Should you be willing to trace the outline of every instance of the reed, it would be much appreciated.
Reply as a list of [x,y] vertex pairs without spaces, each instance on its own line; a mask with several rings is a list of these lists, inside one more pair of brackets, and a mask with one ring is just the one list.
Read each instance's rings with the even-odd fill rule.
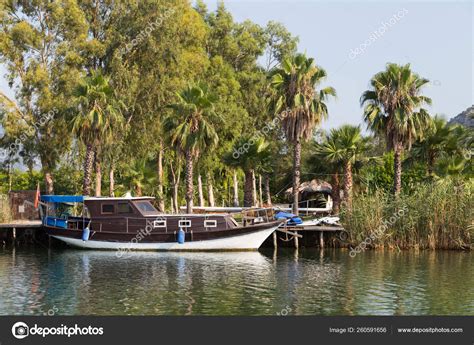
[[472,249],[474,237],[473,214],[472,210],[474,205],[474,181],[462,182],[451,179],[444,179],[439,181],[417,186],[416,190],[408,194],[402,194],[395,200],[391,194],[380,190],[370,194],[355,194],[351,210],[346,207],[342,207],[341,216],[342,223],[349,233],[348,243],[352,246],[356,246],[365,241],[368,248],[374,248],[385,247],[403,249],[413,248],[418,249]]
[[11,211],[8,199],[9,198],[5,195],[0,194],[0,223],[4,223],[9,222],[12,218]]

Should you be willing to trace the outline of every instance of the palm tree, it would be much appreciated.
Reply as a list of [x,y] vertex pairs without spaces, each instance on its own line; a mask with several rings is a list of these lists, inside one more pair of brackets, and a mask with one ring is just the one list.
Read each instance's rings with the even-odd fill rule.
[[123,167],[122,180],[123,178],[124,189],[128,191],[133,191],[134,195],[138,196],[142,196],[144,188],[151,189],[156,179],[156,175],[155,171],[149,163],[149,161],[145,158],[140,159],[134,159]]
[[311,142],[309,149],[310,154],[306,158],[307,160],[305,165],[309,170],[308,174],[317,171],[321,175],[330,177],[332,205],[332,210],[334,214],[339,214],[340,198],[340,191],[341,187],[340,176],[342,173],[341,164],[329,159],[327,155],[321,153],[321,147],[329,138],[329,136],[325,136],[323,143],[319,143],[316,141]]
[[421,106],[431,104],[431,99],[421,94],[422,89],[429,81],[412,72],[409,64],[403,65],[389,63],[384,71],[377,73],[370,81],[371,88],[363,93],[360,100],[361,104],[364,108],[364,120],[370,129],[377,134],[385,136],[388,148],[394,150],[394,185],[393,189],[395,196],[401,192],[402,154],[405,147],[410,151],[413,141],[423,137],[423,133],[430,127],[431,119],[427,111]]
[[165,131],[168,135],[170,144],[177,147],[181,153],[185,155],[186,167],[185,173],[186,183],[186,199],[187,213],[192,213],[194,188],[193,181],[193,164],[203,150],[217,145],[219,139],[215,127],[220,120],[213,110],[213,106],[215,99],[208,91],[207,87],[201,84],[196,85],[190,85],[181,92],[177,94],[178,102],[169,106],[173,111],[171,115],[165,118],[163,125]]
[[[256,139],[247,135],[238,139],[234,144],[232,150],[225,154],[223,158],[224,163],[230,167],[242,169],[245,175],[244,194],[244,207],[250,207],[255,206],[256,194],[254,186],[255,175],[256,171],[260,172],[269,161],[271,153],[269,149],[269,144],[261,137]],[[253,141],[252,145],[249,144]]]
[[455,126],[447,125],[446,120],[439,116],[435,116],[432,121],[432,127],[428,130],[426,132],[423,140],[420,140],[414,143],[412,153],[413,158],[422,160],[426,162],[428,175],[432,176],[435,165],[438,158],[445,154],[453,153],[457,148],[457,138],[453,137]]
[[297,55],[284,59],[280,67],[271,73],[271,83],[275,92],[275,96],[271,104],[271,108],[282,120],[282,124],[287,140],[293,144],[293,213],[298,214],[298,193],[300,182],[301,158],[301,148],[302,140],[306,140],[312,137],[315,127],[320,124],[323,119],[327,118],[328,113],[325,102],[329,96],[335,96],[336,93],[333,87],[326,87],[317,91],[316,88],[326,76],[325,70],[315,64],[313,58],[308,58],[303,54],[297,54]]
[[343,186],[344,194],[344,200],[350,209],[352,201],[352,195],[353,179],[352,174],[353,166],[358,158],[359,160],[365,151],[367,140],[362,136],[360,126],[343,125],[339,128],[331,130],[330,134],[326,136],[324,142],[317,147],[317,153],[326,160],[336,165],[343,165],[344,182]]
[[84,162],[83,195],[90,195],[91,179],[94,161],[94,155],[99,151],[105,140],[110,137],[115,125],[123,123],[123,116],[121,112],[123,105],[120,101],[116,100],[114,92],[109,78],[96,71],[82,80],[74,92],[78,105],[78,114],[73,118],[72,125],[73,133],[83,142],[86,147],[86,153]]

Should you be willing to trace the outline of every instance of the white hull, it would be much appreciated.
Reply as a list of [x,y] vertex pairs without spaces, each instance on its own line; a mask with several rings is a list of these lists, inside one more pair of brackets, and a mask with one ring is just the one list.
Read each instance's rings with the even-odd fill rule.
[[121,251],[140,250],[175,251],[216,251],[253,250],[257,250],[263,243],[280,225],[274,227],[246,234],[219,239],[208,240],[187,242],[180,244],[176,242],[159,243],[121,242],[98,241],[92,240],[84,241],[77,239],[52,235],[55,238],[75,247],[91,249],[117,250]]

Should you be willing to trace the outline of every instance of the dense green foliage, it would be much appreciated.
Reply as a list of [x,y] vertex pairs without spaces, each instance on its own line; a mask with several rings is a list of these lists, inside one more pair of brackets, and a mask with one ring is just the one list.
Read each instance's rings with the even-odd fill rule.
[[[215,12],[209,12],[200,0],[193,6],[186,0],[115,1],[109,0],[62,1],[56,0],[21,1],[5,0],[0,3],[0,62],[6,67],[8,80],[16,99],[9,99],[4,92],[0,93],[1,150],[0,193],[23,189],[34,189],[39,181],[43,193],[112,195],[154,195],[159,209],[176,211],[186,202],[190,211],[194,199],[205,205],[261,205],[273,202],[298,202],[298,193],[288,200],[284,192],[291,186],[297,191],[300,182],[316,178],[331,181],[336,207],[341,199],[345,220],[357,239],[371,229],[370,217],[383,216],[403,201],[417,213],[385,242],[402,247],[411,246],[415,237],[421,246],[463,247],[469,241],[466,226],[473,220],[469,213],[474,173],[472,162],[474,146],[472,129],[449,125],[442,118],[430,116],[423,107],[432,101],[423,94],[423,87],[428,81],[411,70],[410,66],[391,63],[370,79],[370,88],[361,97],[363,119],[372,133],[365,136],[359,126],[343,126],[324,134],[317,128],[330,114],[326,103],[337,91],[325,84],[329,74],[310,57],[297,53],[297,40],[280,24],[273,21],[262,27],[248,20],[237,24],[222,3]],[[453,236],[448,240],[443,232],[443,223]],[[455,220],[446,219],[448,212],[457,215]],[[432,212],[445,212],[442,217]]]

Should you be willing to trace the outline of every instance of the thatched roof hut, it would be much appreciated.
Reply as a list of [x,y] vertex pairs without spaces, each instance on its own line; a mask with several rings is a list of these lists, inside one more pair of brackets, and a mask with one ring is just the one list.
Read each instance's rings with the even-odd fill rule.
[[[314,180],[304,182],[300,184],[299,192],[301,196],[301,200],[306,200],[309,195],[313,195],[316,193],[331,194],[332,190],[331,184],[325,181],[317,179],[312,179]],[[291,197],[292,193],[292,187],[291,187],[285,191],[285,196]]]

